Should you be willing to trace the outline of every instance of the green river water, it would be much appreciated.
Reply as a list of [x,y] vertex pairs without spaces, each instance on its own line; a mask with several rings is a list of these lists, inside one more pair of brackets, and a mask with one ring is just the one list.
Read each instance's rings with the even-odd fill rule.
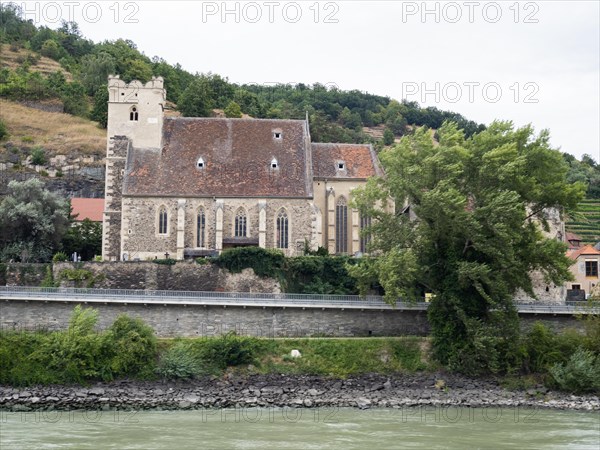
[[519,449],[600,449],[600,413],[513,408],[408,407],[401,409],[382,409],[360,410],[348,408],[326,408],[304,409],[280,408],[247,408],[195,411],[151,411],[137,412],[111,411],[23,413],[0,411],[0,449],[174,449],[384,449],[388,448]]

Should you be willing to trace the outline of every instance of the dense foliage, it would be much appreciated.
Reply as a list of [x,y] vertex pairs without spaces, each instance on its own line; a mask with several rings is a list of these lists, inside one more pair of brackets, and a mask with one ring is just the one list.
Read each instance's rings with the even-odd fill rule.
[[[29,52],[18,69],[0,69],[0,96],[15,100],[57,98],[63,101],[67,113],[89,117],[106,127],[107,96],[106,83],[108,74],[117,73],[127,82],[136,79],[146,82],[153,76],[164,77],[168,101],[177,103],[179,109],[185,116],[211,116],[214,109],[222,109],[227,117],[240,117],[242,113],[258,118],[303,119],[309,115],[313,140],[323,142],[370,142],[374,139],[363,131],[363,127],[383,126],[387,132],[387,143],[391,134],[400,136],[410,131],[407,125],[423,125],[437,129],[446,120],[456,120],[469,136],[484,127],[467,120],[459,114],[440,110],[434,107],[422,108],[415,102],[398,102],[386,97],[369,94],[355,90],[343,91],[334,86],[297,84],[257,85],[237,85],[216,74],[190,74],[178,64],[172,65],[157,56],[150,58],[140,51],[133,41],[121,39],[96,43],[84,38],[76,23],[63,23],[56,31],[45,26],[37,27],[30,21],[22,19],[20,7],[9,2],[0,7],[0,43],[9,44],[13,50],[25,49]],[[45,76],[35,70],[41,55],[52,59],[73,76],[73,81],[67,81],[61,71]]]
[[46,190],[40,180],[33,178],[23,182],[11,181],[8,185],[8,195],[1,200],[0,207],[0,260],[7,261],[11,260],[26,262],[34,262],[49,261],[54,252],[59,249],[61,241],[69,226],[69,202]]
[[[387,173],[387,179],[373,179],[355,197],[362,212],[377,219],[372,228],[373,248],[383,252],[378,259],[368,259],[350,271],[361,280],[363,288],[377,281],[384,287],[387,299],[393,302],[400,297],[417,297],[428,291],[434,295],[428,314],[432,330],[434,356],[450,368],[471,374],[505,372],[518,365],[518,319],[512,299],[519,288],[533,296],[530,272],[541,271],[548,281],[558,285],[570,278],[570,261],[565,255],[564,243],[542,235],[550,212],[573,209],[582,196],[584,187],[581,183],[570,184],[565,180],[568,168],[559,152],[549,148],[547,131],[535,137],[530,126],[514,130],[511,123],[495,122],[486,130],[467,139],[455,124],[447,123],[439,130],[439,146],[434,145],[427,130],[420,130],[413,136],[404,137],[399,145],[380,154]],[[404,199],[417,219],[412,221],[409,214],[389,214],[374,207],[389,197],[396,198],[399,212]]]
[[358,292],[355,279],[349,275],[347,266],[355,264],[356,260],[347,256],[311,255],[286,258],[280,250],[255,247],[229,249],[224,251],[213,261],[219,266],[227,269],[232,272],[239,272],[247,268],[252,268],[257,275],[263,277],[274,277],[280,281],[285,292],[294,293],[317,294],[357,294]]
[[95,329],[98,318],[97,311],[90,309],[83,309],[78,305],[74,310],[67,330],[54,332],[40,331],[34,332],[0,331],[0,384],[19,385],[62,383],[81,383],[97,380],[111,380],[115,378],[130,376],[145,378],[153,375],[157,350],[156,339],[151,328],[146,325],[139,319],[135,319],[122,315],[103,333],[98,333]]

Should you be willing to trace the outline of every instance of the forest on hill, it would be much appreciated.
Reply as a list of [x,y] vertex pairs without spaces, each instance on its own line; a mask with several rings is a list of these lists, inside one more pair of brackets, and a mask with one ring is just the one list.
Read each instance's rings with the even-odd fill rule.
[[[257,118],[304,119],[308,113],[312,140],[320,142],[373,143],[377,149],[394,143],[396,139],[422,126],[437,130],[444,121],[455,121],[468,137],[485,129],[485,125],[467,119],[460,114],[431,107],[422,108],[417,102],[400,101],[355,90],[346,91],[321,84],[242,85],[230,82],[225,76],[209,73],[190,73],[178,64],[171,64],[161,57],[147,57],[132,41],[120,39],[95,43],[82,35],[77,24],[73,22],[63,22],[57,30],[43,26],[37,27],[29,20],[23,20],[19,5],[9,3],[0,5],[0,44],[3,57],[0,69],[0,98],[17,102],[40,101],[59,101],[65,113],[90,119],[105,127],[107,118],[107,75],[118,74],[127,82],[135,79],[145,82],[156,76],[164,77],[169,106],[184,116],[206,117],[214,115],[216,110],[228,117],[248,116]],[[586,155],[580,161],[565,153],[565,159],[570,166],[570,181],[584,181],[589,185],[587,198],[600,198],[600,165]],[[0,140],[8,134],[6,119],[0,116]]]

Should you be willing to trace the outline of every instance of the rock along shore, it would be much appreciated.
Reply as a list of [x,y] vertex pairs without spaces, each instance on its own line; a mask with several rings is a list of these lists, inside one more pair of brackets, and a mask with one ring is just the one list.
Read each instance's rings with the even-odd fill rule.
[[600,401],[598,395],[576,396],[539,388],[526,391],[512,391],[504,389],[492,381],[467,378],[450,374],[379,375],[373,374],[340,380],[317,376],[297,375],[265,375],[233,376],[185,381],[117,381],[109,383],[96,383],[89,386],[40,386],[25,388],[0,386],[0,410],[15,411],[84,410],[160,410],[248,407],[315,407],[402,408],[416,406],[457,407],[517,407],[600,411]]

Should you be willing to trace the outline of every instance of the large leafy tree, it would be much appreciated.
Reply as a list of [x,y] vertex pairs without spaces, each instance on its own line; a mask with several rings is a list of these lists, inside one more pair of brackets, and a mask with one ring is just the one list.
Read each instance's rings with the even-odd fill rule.
[[73,223],[65,235],[62,242],[62,249],[69,257],[76,251],[83,261],[89,261],[97,255],[101,255],[102,239],[102,223],[94,222],[87,218],[80,222]]
[[[373,249],[381,252],[379,257],[365,260],[350,270],[361,280],[363,289],[375,281],[384,286],[387,300],[394,302],[398,297],[415,298],[428,291],[434,295],[429,311],[434,357],[451,368],[471,374],[509,370],[518,360],[518,317],[512,300],[519,288],[533,295],[530,273],[540,270],[549,281],[558,284],[569,278],[569,261],[566,257],[564,244],[544,234],[549,213],[575,207],[585,188],[581,183],[570,184],[566,181],[567,167],[560,153],[549,147],[547,131],[535,137],[531,126],[515,129],[511,123],[495,122],[487,129],[467,139],[454,123],[445,123],[439,131],[439,145],[433,142],[429,130],[420,129],[393,148],[382,152],[380,156],[386,171],[386,178],[371,179],[365,188],[356,192],[356,202],[362,213],[373,216]],[[390,198],[396,199],[396,214],[386,213],[377,207]]]
[[70,209],[68,201],[45,189],[42,182],[34,178],[22,182],[12,181],[8,184],[8,194],[0,204],[0,258],[7,260],[15,260],[35,262],[48,261],[52,255],[59,247],[61,240],[69,226],[69,213]]

